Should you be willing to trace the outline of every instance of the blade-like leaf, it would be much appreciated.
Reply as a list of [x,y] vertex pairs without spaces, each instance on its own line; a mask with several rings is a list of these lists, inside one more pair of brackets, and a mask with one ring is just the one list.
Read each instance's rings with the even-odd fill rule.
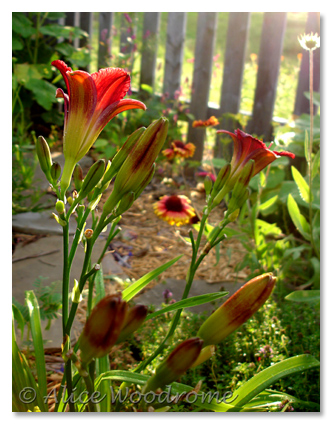
[[319,361],[312,356],[305,354],[286,359],[264,370],[249,380],[233,393],[233,398],[237,397],[233,404],[235,406],[228,410],[231,411],[236,411],[247,403],[260,393],[278,380],[293,373],[299,373],[314,367],[319,367]]
[[310,233],[310,227],[304,216],[300,213],[300,211],[296,202],[291,194],[289,194],[288,197],[287,205],[290,216],[295,226],[305,239],[309,241],[311,240]]
[[147,316],[146,320],[151,319],[167,312],[174,311],[180,309],[187,308],[203,304],[208,303],[228,295],[228,292],[218,292],[214,293],[196,296],[179,301],[152,313]]
[[39,389],[42,395],[46,396],[47,391],[46,374],[45,360],[44,353],[43,340],[42,336],[40,319],[39,308],[38,302],[33,291],[26,291],[26,302],[29,309],[30,325],[34,348],[36,360],[36,366],[38,378],[38,383]]
[[260,203],[259,210],[262,211],[267,210],[269,208],[277,201],[278,197],[278,195],[276,195],[274,196],[261,204]]
[[287,295],[285,298],[286,299],[290,301],[299,302],[319,302],[320,300],[320,290],[298,290],[300,291],[295,291]]
[[164,271],[166,270],[179,260],[182,256],[182,255],[179,256],[163,265],[148,273],[142,277],[122,292],[123,300],[128,301],[131,299],[138,293],[154,279],[158,276]]
[[310,195],[311,197],[309,186],[308,184],[298,170],[293,166],[291,168],[293,177],[295,182],[296,183],[299,190],[300,195],[305,202],[309,203],[310,201]]

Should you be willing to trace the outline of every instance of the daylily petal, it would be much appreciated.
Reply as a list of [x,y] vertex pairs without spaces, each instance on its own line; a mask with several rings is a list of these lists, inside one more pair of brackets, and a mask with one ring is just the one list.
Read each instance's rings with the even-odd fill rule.
[[63,77],[65,82],[68,93],[68,95],[70,94],[69,83],[68,84],[67,72],[72,72],[72,69],[66,65],[63,61],[59,60],[56,60],[51,63],[51,64],[57,68],[59,70]]
[[124,70],[120,68],[109,68],[105,69],[102,69],[95,73],[91,74],[91,76],[95,83],[98,96],[98,109],[103,109],[103,107],[113,103],[122,99],[127,93],[130,87],[130,77],[128,73]]

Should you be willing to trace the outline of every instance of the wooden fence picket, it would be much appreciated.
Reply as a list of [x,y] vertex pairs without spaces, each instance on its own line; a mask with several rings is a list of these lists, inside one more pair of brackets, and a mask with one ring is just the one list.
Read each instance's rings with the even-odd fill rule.
[[[203,12],[198,14],[195,56],[192,90],[192,96],[190,106],[190,112],[197,119],[205,120],[207,118],[207,107],[209,96],[209,91],[211,79],[215,39],[217,26],[217,12]],[[204,146],[205,132],[205,128],[193,128],[190,120],[187,137],[187,140],[196,146],[196,150],[193,159],[201,162]]]
[[104,68],[111,65],[112,31],[113,19],[114,13],[110,12],[100,12],[99,15],[98,48],[98,69]]
[[[229,17],[224,65],[223,79],[221,93],[220,108],[217,115],[220,117],[224,114],[238,114],[241,101],[241,93],[244,67],[247,44],[248,34],[250,23],[250,12],[230,12]],[[234,127],[234,120],[223,117],[218,128],[222,128],[226,130],[233,131]],[[222,153],[222,143],[216,143],[215,156],[221,157]]]
[[167,35],[166,47],[165,64],[164,77],[163,92],[173,96],[176,90],[179,90],[181,85],[181,77],[183,58],[185,38],[186,22],[187,16],[185,12],[169,12],[168,16]]
[[272,121],[281,57],[287,17],[287,12],[265,12],[264,16],[258,62],[257,82],[256,87],[254,104],[252,113],[252,117],[248,125],[247,130],[249,133],[253,133],[259,136],[263,136],[264,140],[269,141],[272,133]]
[[[194,67],[191,97],[188,101],[190,112],[196,119],[204,120],[213,115],[220,117],[224,115],[218,128],[233,130],[237,124],[226,115],[230,114],[235,115],[240,112],[242,84],[251,12],[230,12],[228,25],[220,103],[217,107],[208,104],[212,72],[215,39],[217,30],[217,21],[219,12],[198,12]],[[283,43],[288,12],[265,12],[263,23],[259,55],[256,87],[252,113],[246,131],[270,141],[272,137],[272,123]],[[144,84],[152,87],[155,96],[159,96],[154,90],[161,12],[144,12],[142,35],[136,33],[137,12],[130,12],[121,16],[123,22],[119,47],[120,53],[133,53],[134,42],[128,39],[142,38],[140,74],[140,86]],[[187,19],[187,12],[168,12],[168,16],[163,91],[169,93],[171,98],[181,86],[181,81]],[[99,12],[98,43],[98,69],[108,66],[120,66],[111,59],[112,27],[115,12]],[[309,85],[308,62],[308,53],[302,49],[302,59],[294,110],[295,115],[309,112],[309,101],[304,95]],[[79,26],[91,35],[93,12],[67,12],[64,25]],[[187,141],[196,144],[194,160],[201,161],[204,147],[205,128],[193,128],[191,120],[188,124]],[[310,12],[304,33],[317,32],[320,36],[320,12]],[[320,48],[314,52],[314,91],[320,91]],[[75,47],[83,46],[84,42],[77,39],[72,41]],[[217,144],[215,155],[221,156],[221,145]]]
[[140,85],[145,84],[150,86],[154,88],[157,54],[159,31],[161,12],[144,12],[143,37],[143,46],[142,51],[141,62]]

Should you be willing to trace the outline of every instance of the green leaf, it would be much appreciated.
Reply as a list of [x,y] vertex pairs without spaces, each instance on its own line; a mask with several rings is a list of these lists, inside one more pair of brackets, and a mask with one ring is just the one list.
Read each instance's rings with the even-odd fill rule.
[[21,332],[21,339],[23,338],[25,323],[24,317],[23,316],[21,312],[16,305],[12,304],[12,310],[14,318],[17,322],[19,328]]
[[150,314],[146,318],[146,320],[151,319],[160,315],[168,312],[191,307],[208,303],[228,295],[228,292],[217,292],[215,293],[195,296],[176,302]]
[[23,45],[23,44],[17,36],[16,34],[13,34],[12,39],[12,49],[13,51],[22,50],[24,46]]
[[303,200],[308,203],[310,202],[310,191],[309,186],[303,177],[297,169],[293,166],[291,168],[293,177],[295,182],[296,183],[299,190],[299,192]]
[[301,214],[297,204],[291,194],[289,194],[288,197],[287,205],[290,216],[295,226],[305,239],[309,241],[311,240],[310,231],[310,227],[304,216]]
[[21,12],[13,12],[12,17],[12,30],[16,33],[20,35],[21,37],[25,38],[29,37],[34,34],[36,30],[34,28],[31,21]]
[[55,97],[56,87],[52,84],[47,81],[33,78],[26,82],[25,87],[33,92],[34,97],[38,104],[44,108],[44,109],[49,110],[52,108],[52,104],[57,102]]
[[299,302],[319,302],[320,300],[320,290],[298,290],[300,291],[295,291],[287,295],[285,298],[286,299],[290,301]]
[[47,389],[45,360],[44,353],[43,340],[42,336],[40,319],[39,308],[38,302],[33,291],[26,291],[26,302],[29,309],[30,325],[34,348],[36,360],[36,364],[39,390],[43,396],[46,396]]
[[145,84],[141,84],[141,89],[149,93],[149,94],[153,94],[153,88],[149,85]]
[[278,195],[276,195],[274,196],[265,202],[259,205],[259,211],[264,211],[271,207],[277,200],[278,199]]
[[96,294],[94,304],[95,305],[103,298],[105,297],[105,292],[104,279],[102,267],[100,267],[95,276],[95,284]]
[[138,293],[154,279],[170,267],[180,259],[183,255],[181,255],[163,265],[148,273],[127,288],[122,292],[123,298],[125,301],[129,301],[131,299]]
[[235,406],[227,410],[230,411],[237,411],[257,395],[283,377],[296,373],[300,373],[309,369],[320,366],[320,362],[312,356],[305,354],[286,359],[264,370],[249,380],[233,393],[233,398],[236,398],[233,404]]

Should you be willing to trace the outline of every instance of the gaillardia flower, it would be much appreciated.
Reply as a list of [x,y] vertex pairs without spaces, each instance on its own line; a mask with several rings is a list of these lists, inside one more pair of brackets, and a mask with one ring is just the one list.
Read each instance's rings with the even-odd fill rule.
[[194,144],[190,143],[185,144],[185,143],[179,140],[176,140],[171,143],[171,148],[167,148],[161,152],[166,156],[168,160],[172,160],[174,158],[188,158],[193,156],[196,148]]
[[217,130],[217,133],[224,133],[229,135],[232,137],[234,144],[234,150],[231,162],[231,167],[229,176],[222,189],[215,198],[214,204],[220,203],[225,195],[227,193],[232,190],[246,165],[250,160],[254,160],[254,166],[251,178],[257,174],[267,166],[281,156],[287,156],[293,158],[296,156],[292,153],[284,151],[279,152],[270,150],[261,140],[255,138],[237,128],[234,133],[224,130]]
[[141,101],[130,99],[123,99],[129,90],[130,86],[130,76],[125,70],[118,68],[110,68],[102,69],[92,74],[79,70],[75,72],[62,61],[56,60],[51,63],[59,70],[63,77],[67,88],[67,95],[60,87],[56,92],[56,98],[64,98],[64,133],[63,150],[65,158],[65,163],[61,181],[61,188],[63,195],[69,185],[75,165],[89,150],[105,126],[113,117],[122,112],[131,109],[141,109],[145,110],[146,106]]
[[175,225],[180,226],[189,223],[190,219],[196,216],[194,209],[190,205],[190,200],[186,196],[182,195],[170,195],[172,196],[164,195],[159,201],[154,204],[154,211],[157,216],[162,219],[166,221],[171,225]]

